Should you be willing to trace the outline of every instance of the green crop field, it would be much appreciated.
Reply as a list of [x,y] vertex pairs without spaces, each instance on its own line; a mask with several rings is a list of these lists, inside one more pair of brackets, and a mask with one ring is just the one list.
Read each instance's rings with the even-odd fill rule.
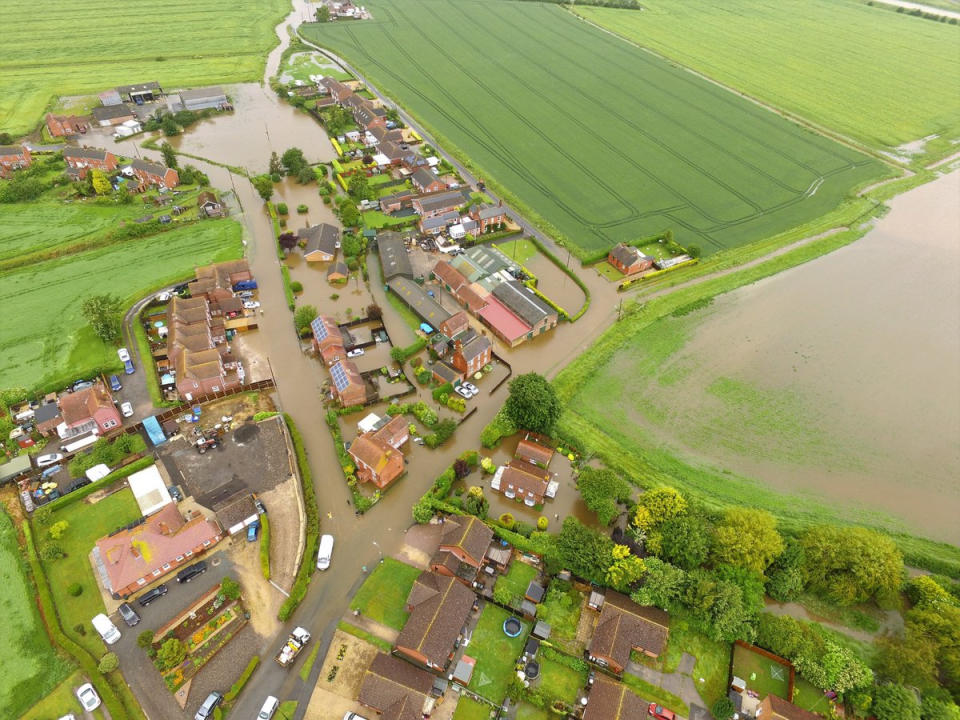
[[[57,380],[64,383],[117,361],[114,347],[107,347],[95,337],[81,315],[80,302],[89,295],[108,292],[131,301],[155,288],[189,276],[196,265],[242,256],[241,226],[230,219],[198,223],[153,236],[120,242],[91,250],[35,263],[0,273],[0,304],[5,310],[0,316],[0,388],[21,387],[34,388]],[[111,227],[100,207],[75,204],[62,207],[73,229],[60,217],[45,227],[39,218],[58,209],[46,202],[6,206],[0,214],[24,210],[34,247],[48,247],[65,241],[65,236],[94,237]],[[24,247],[24,236],[10,233],[0,236],[0,257],[11,247]],[[128,213],[129,205],[116,208],[114,223]]]
[[48,102],[55,96],[96,93],[115,86],[156,80],[169,89],[227,82],[257,81],[261,77],[267,51],[279,42],[273,28],[291,8],[288,0],[241,1],[228,6],[212,0],[170,0],[164,3],[115,4],[104,0],[88,0],[82,3],[52,0],[39,3],[28,0],[10,0],[4,3],[3,25],[20,30],[0,33],[0,131],[25,134],[37,125]]
[[7,717],[19,717],[24,711],[57,686],[71,671],[69,664],[57,656],[49,642],[41,621],[34,598],[33,589],[28,580],[25,570],[26,565],[19,551],[14,527],[8,515],[0,510],[0,577],[4,578],[3,588],[0,592],[0,605],[4,620],[4,631],[0,636],[0,653],[11,661],[3,663],[5,670],[0,681],[0,701]]
[[929,146],[927,160],[956,151],[950,141],[960,136],[960,59],[960,27],[918,18],[858,2],[838,0],[725,0],[722,4],[681,0],[644,0],[642,12],[578,6],[576,11],[584,17],[714,79],[778,107],[879,148],[893,148],[938,133],[944,137]]
[[680,244],[696,244],[706,253],[760,239],[827,213],[853,188],[886,172],[879,162],[810,131],[586,23],[555,5],[493,0],[484,3],[447,0],[373,0],[371,21],[306,25],[301,31],[309,40],[336,51],[421,120],[446,147],[456,149],[484,179],[494,180],[568,239],[583,254],[672,228]]

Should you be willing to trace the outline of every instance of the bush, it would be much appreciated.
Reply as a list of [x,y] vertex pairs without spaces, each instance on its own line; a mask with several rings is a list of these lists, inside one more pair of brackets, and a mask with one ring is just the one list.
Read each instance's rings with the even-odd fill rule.
[[137,642],[138,647],[145,649],[151,647],[154,639],[154,631],[150,630],[145,630],[138,635]]
[[290,285],[291,289],[294,293],[301,293],[303,290],[303,284],[299,281],[292,281]]
[[261,530],[259,551],[261,568],[264,579],[270,580],[270,529],[268,517],[265,514],[260,516]]
[[288,215],[288,207],[286,203],[277,203],[276,207],[278,215]]
[[86,627],[84,623],[78,623],[73,628],[75,632],[82,636],[86,636]]
[[259,656],[253,656],[244,670],[238,679],[224,695],[224,701],[228,703],[233,701],[237,697],[244,687],[255,669],[258,665],[260,660]]
[[236,600],[240,597],[241,591],[240,585],[236,581],[229,577],[225,577],[221,583],[221,588],[224,596],[230,600]]
[[515,524],[515,520],[511,513],[502,513],[498,519],[501,525],[505,528],[509,530],[513,529]]
[[549,523],[548,518],[544,516],[540,516],[537,521],[537,529],[542,532],[547,530]]
[[735,712],[735,708],[732,701],[727,697],[722,697],[713,704],[711,711],[716,720],[729,720]]
[[297,213],[300,214],[305,214],[307,213],[309,208],[306,204],[299,204],[297,207]]
[[101,659],[98,665],[98,669],[105,674],[113,671],[119,669],[119,660],[116,654],[108,651]]
[[82,592],[83,588],[81,584],[77,582],[69,584],[67,591],[70,596],[75,597],[79,596]]
[[182,663],[186,656],[186,649],[183,643],[175,637],[171,637],[164,641],[157,654],[157,659],[163,669],[170,669]]

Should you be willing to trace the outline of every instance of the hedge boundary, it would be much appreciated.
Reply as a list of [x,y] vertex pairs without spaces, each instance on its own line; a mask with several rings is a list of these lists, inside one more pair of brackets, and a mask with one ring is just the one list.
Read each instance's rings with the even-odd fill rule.
[[262,513],[259,517],[261,528],[260,545],[259,549],[261,569],[265,580],[270,580],[270,530],[268,516]]
[[320,526],[319,514],[316,503],[314,484],[302,438],[292,418],[287,412],[283,416],[294,447],[303,495],[305,512],[307,520],[305,549],[289,596],[280,607],[277,616],[282,623],[288,620],[305,597],[314,568],[313,559],[317,551]]
[[236,699],[236,698],[243,689],[254,671],[258,667],[260,660],[259,655],[254,655],[235,683],[231,687],[224,696],[224,702],[229,703]]
[[567,316],[571,323],[579,319],[588,309],[591,303],[591,294],[589,289],[579,276],[575,273],[552,252],[545,245],[540,239],[532,235],[527,238],[537,247],[538,251],[548,258],[554,265],[574,281],[574,282],[583,292],[585,296],[585,302],[578,312],[571,316]]
[[119,480],[154,464],[154,459],[151,455],[140,459],[124,467],[114,471],[101,479],[68,494],[42,507],[49,508],[51,512],[79,501],[96,491],[108,486]]

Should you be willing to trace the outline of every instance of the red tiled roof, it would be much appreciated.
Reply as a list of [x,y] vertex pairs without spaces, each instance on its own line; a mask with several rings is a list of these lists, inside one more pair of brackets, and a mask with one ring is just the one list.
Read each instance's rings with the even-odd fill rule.
[[486,306],[478,312],[479,316],[511,342],[530,332],[531,327],[521,320],[509,310],[498,300],[490,295]]
[[60,401],[60,406],[63,422],[71,426],[91,419],[99,408],[113,408],[111,397],[102,383],[97,382],[93,387],[61,396]]

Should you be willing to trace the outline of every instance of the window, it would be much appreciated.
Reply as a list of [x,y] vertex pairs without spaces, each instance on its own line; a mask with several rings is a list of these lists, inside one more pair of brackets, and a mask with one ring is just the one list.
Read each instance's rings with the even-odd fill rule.
[[170,563],[164,563],[162,567],[163,570],[169,570],[171,566]]
[[155,577],[159,576],[161,574],[161,570],[159,569],[152,571],[152,575]]
[[185,553],[185,557],[190,557],[193,555],[193,551],[188,551]]
[[140,578],[137,582],[138,585],[142,585],[146,584],[146,579],[144,578]]
[[176,562],[182,562],[184,559],[184,555],[179,555],[181,556],[177,556],[175,559]]
[[205,547],[209,547],[211,544],[212,543],[208,540],[206,540],[203,542],[203,546]]
[[216,392],[220,391],[220,387],[215,385],[215,386],[212,387],[212,391],[215,392]]
[[103,426],[105,429],[114,427],[118,424],[116,420],[111,420],[104,421]]

